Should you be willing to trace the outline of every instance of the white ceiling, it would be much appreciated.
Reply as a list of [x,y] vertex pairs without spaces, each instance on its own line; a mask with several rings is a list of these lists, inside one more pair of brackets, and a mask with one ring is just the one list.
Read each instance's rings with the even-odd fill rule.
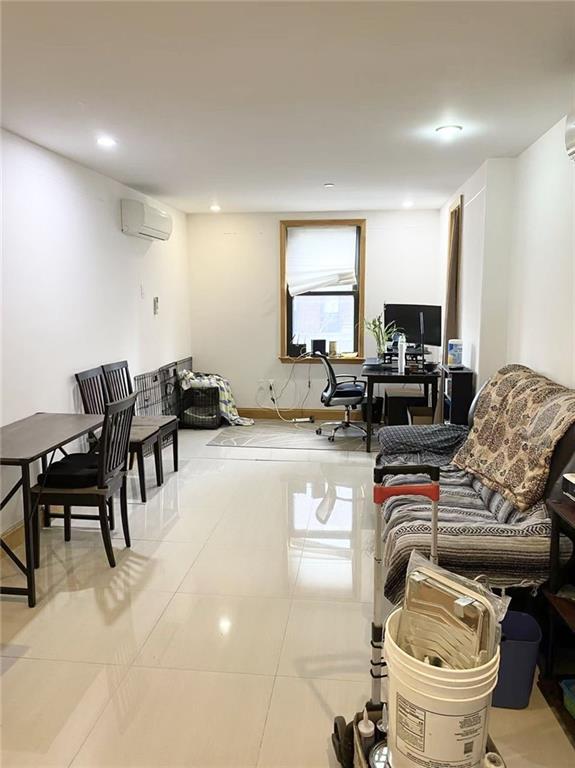
[[[409,197],[417,207],[437,208],[486,158],[517,155],[572,107],[575,62],[575,6],[574,2],[508,3],[242,3],[129,2],[99,3],[3,3],[2,7],[3,79],[3,124],[7,129],[187,211],[204,213],[215,200],[227,211],[305,211],[397,208]],[[464,133],[450,145],[438,140],[434,127],[453,122],[464,125]],[[117,149],[105,152],[94,144],[98,133],[112,134],[119,142]],[[323,182],[335,182],[335,189],[324,190]]]

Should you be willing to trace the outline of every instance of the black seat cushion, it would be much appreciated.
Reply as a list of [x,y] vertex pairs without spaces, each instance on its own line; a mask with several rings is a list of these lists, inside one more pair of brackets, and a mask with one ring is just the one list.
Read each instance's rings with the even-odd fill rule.
[[338,383],[333,397],[363,397],[365,390],[364,385],[350,382],[348,383]]
[[83,488],[97,485],[98,473],[98,455],[91,453],[70,454],[59,461],[52,464],[46,472],[38,474],[38,483],[44,487],[51,488]]

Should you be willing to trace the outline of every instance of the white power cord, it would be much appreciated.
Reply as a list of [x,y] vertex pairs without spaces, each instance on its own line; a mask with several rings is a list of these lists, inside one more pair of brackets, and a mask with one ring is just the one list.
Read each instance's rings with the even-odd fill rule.
[[[277,416],[283,421],[287,423],[313,423],[314,417],[306,417],[287,419],[282,415],[278,404],[292,379],[295,369],[296,362],[293,362],[291,369],[290,374],[279,394],[276,394],[273,381],[269,382],[270,399],[274,406]],[[301,411],[308,397],[311,387],[311,361],[308,365],[308,382],[307,391],[299,407]],[[305,353],[297,357],[298,360],[309,356],[309,353]]]

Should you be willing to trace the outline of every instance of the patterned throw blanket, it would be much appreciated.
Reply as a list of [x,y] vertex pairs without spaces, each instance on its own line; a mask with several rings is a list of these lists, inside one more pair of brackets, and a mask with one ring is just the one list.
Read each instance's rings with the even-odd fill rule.
[[496,373],[489,381],[482,392],[475,412],[474,423],[467,439],[453,459],[456,466],[474,475],[485,486],[499,493],[521,511],[530,508],[542,498],[547,480],[551,460],[555,446],[575,420],[575,392],[521,365],[508,365]]
[[237,426],[251,426],[255,423],[253,419],[245,418],[239,416],[232,391],[230,382],[218,375],[214,374],[193,373],[184,369],[179,375],[180,383],[183,389],[195,388],[217,387],[219,391],[219,402],[221,415],[230,425]]

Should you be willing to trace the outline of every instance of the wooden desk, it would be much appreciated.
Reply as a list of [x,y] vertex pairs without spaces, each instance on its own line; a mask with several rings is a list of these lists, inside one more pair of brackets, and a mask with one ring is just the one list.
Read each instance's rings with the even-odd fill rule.
[[22,499],[26,560],[24,564],[4,540],[0,539],[1,548],[25,575],[27,582],[27,587],[12,587],[0,586],[0,594],[19,595],[27,595],[30,608],[36,604],[35,577],[34,568],[39,566],[39,518],[36,510],[32,508],[30,493],[30,468],[33,463],[40,459],[45,470],[47,455],[78,438],[101,427],[103,423],[103,415],[90,415],[47,413],[38,413],[0,428],[0,466],[18,466],[21,470],[21,478],[15,484],[0,503],[0,511],[7,504],[20,488],[22,488]]
[[396,371],[382,368],[380,369],[370,366],[368,367],[364,366],[361,373],[361,377],[367,381],[367,428],[366,451],[370,452],[371,448],[372,426],[372,404],[374,384],[379,383],[410,384],[424,384],[424,396],[429,402],[429,391],[431,387],[431,403],[434,414],[437,405],[438,397],[438,384],[440,377],[440,372],[436,371],[429,373],[420,372],[400,374]]

